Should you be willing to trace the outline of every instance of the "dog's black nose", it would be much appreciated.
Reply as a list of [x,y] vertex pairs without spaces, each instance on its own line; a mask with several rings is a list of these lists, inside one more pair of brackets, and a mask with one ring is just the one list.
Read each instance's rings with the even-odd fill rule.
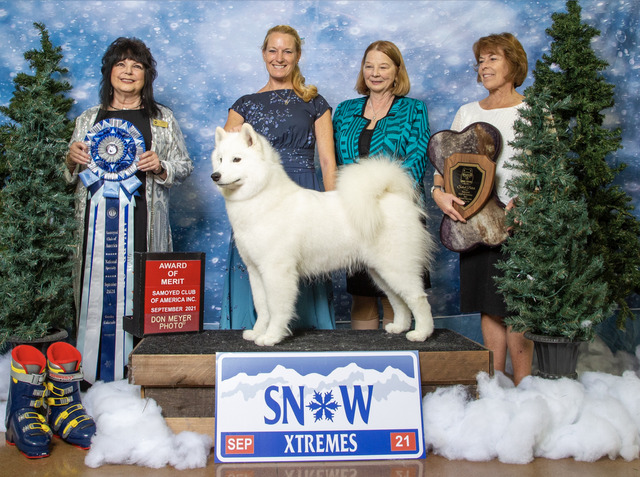
[[213,173],[212,173],[211,177],[214,182],[218,182],[220,179],[221,178],[221,174],[219,172],[215,172]]

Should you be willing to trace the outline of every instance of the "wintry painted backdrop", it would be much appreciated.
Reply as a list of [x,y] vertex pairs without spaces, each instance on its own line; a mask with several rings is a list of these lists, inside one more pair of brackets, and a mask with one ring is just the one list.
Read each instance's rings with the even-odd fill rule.
[[[409,95],[427,102],[432,133],[449,127],[460,104],[483,98],[485,90],[476,84],[471,46],[478,37],[495,32],[510,31],[517,35],[529,55],[530,70],[549,47],[550,39],[544,31],[551,25],[551,13],[565,10],[565,0],[531,1],[214,1],[0,1],[0,104],[8,104],[13,91],[12,77],[28,68],[22,53],[39,45],[38,31],[32,26],[33,21],[44,22],[55,45],[62,45],[75,105],[71,113],[75,116],[98,101],[100,60],[108,44],[119,36],[137,36],[146,42],[158,62],[159,76],[155,84],[156,99],[172,108],[181,124],[195,168],[191,177],[172,193],[172,220],[176,250],[207,252],[205,321],[208,328],[217,327],[229,232],[223,201],[210,180],[210,161],[215,127],[224,124],[229,106],[241,95],[258,90],[267,80],[259,48],[267,28],[284,22],[297,28],[304,41],[301,68],[309,83],[315,84],[332,106],[356,95],[353,88],[363,51],[372,40],[386,39],[395,42],[404,54],[413,86]],[[602,32],[592,46],[610,64],[605,77],[616,86],[615,106],[607,114],[607,126],[623,128],[623,148],[611,157],[612,162],[622,161],[630,165],[619,179],[632,196],[636,209],[640,204],[640,151],[637,136],[640,113],[639,0],[582,0],[583,19]],[[432,272],[433,285],[430,299],[437,317],[458,315],[457,255],[441,249]],[[478,339],[477,321],[464,318],[441,321]],[[348,296],[338,293],[339,310],[345,310]],[[432,228],[435,232],[440,217],[432,206]],[[532,83],[531,74],[520,91]]]

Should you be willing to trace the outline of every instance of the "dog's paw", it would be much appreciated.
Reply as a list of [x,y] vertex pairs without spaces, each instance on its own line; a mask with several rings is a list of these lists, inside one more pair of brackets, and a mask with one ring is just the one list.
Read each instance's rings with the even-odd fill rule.
[[259,345],[260,346],[273,346],[278,343],[282,341],[283,337],[281,336],[267,334],[263,334],[255,339],[255,344]]
[[260,335],[256,331],[256,330],[251,329],[253,330],[245,330],[242,335],[243,339],[250,341],[256,341],[256,340]]
[[402,333],[408,330],[408,327],[403,326],[397,323],[393,322],[394,323],[390,323],[385,326],[385,331],[392,334],[397,334]]
[[426,340],[431,334],[426,332],[414,330],[412,331],[411,331],[406,334],[406,338],[410,341],[418,342],[422,342]]

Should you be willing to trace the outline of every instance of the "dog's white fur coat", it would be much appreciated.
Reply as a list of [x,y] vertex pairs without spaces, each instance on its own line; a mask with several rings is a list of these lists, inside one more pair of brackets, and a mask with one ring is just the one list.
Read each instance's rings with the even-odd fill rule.
[[430,306],[423,288],[422,275],[432,257],[434,241],[421,222],[422,210],[417,202],[412,180],[400,165],[387,159],[369,159],[342,168],[339,172],[336,191],[322,192],[302,188],[290,179],[280,163],[279,156],[266,139],[245,122],[239,132],[228,133],[218,126],[215,134],[216,146],[212,154],[213,179],[223,196],[238,250],[247,267],[257,316],[257,320],[252,330],[245,330],[243,337],[260,345],[272,346],[290,334],[288,325],[294,317],[299,278],[326,274],[338,269],[355,269],[366,267],[376,283],[386,294],[394,310],[394,322],[385,326],[386,332],[399,333],[410,330],[412,313],[416,323],[415,330],[406,334],[411,341],[423,341],[433,333],[433,321]]

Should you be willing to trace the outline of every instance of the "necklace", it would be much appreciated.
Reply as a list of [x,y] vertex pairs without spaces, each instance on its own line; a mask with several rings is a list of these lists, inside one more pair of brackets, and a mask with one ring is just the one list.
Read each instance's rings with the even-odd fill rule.
[[289,88],[288,93],[286,99],[281,96],[276,90],[273,90],[274,93],[283,101],[285,105],[288,105],[290,101],[291,92],[294,90],[290,89]]
[[[378,115],[374,108],[373,103],[373,101],[371,97],[369,97],[369,101],[368,102],[371,109],[373,113],[372,119],[370,120],[375,121],[376,121]],[[385,109],[384,107],[382,111],[384,112],[386,108]]]
[[139,103],[133,107],[127,107],[117,108],[111,104],[110,106],[113,110],[118,111],[126,111],[131,110],[140,109],[141,105],[141,102],[137,102]]

